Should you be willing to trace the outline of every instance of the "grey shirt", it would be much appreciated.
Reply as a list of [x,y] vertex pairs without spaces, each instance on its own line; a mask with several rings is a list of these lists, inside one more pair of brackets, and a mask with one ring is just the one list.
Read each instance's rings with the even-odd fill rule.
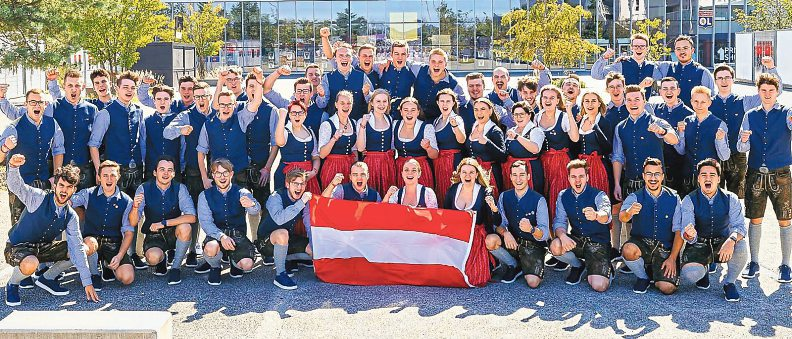
[[[568,214],[562,201],[562,197],[566,190],[572,190],[572,188],[568,188],[561,191],[557,197],[556,206],[556,212],[553,224],[553,232],[560,228],[567,229],[568,223],[569,225]],[[608,216],[608,220],[604,224],[610,223],[612,218],[611,209],[611,203],[608,197],[604,192],[600,191],[595,198],[596,212],[605,212]],[[591,185],[587,185],[583,192],[588,189],[592,189]],[[573,189],[572,194],[577,197],[580,194],[575,193]]]
[[[225,235],[215,223],[212,211],[205,197],[205,191],[200,193],[198,200],[198,206],[197,210],[198,218],[201,227],[207,235],[215,239],[219,240]],[[254,215],[260,214],[261,206],[257,200],[253,196],[249,190],[242,188],[240,191],[240,197],[247,197],[254,202],[254,206],[247,208],[246,209],[247,214]],[[228,192],[221,192],[225,196]]]
[[[546,200],[544,197],[540,197],[536,206],[536,217],[537,225],[533,225],[542,231],[542,237],[535,240],[540,241],[545,241],[549,239],[550,234],[549,225],[550,225],[549,220],[548,208]],[[504,210],[503,199],[505,192],[500,194],[497,205],[502,221],[500,226],[508,230],[509,222]],[[523,197],[517,196],[518,200]],[[519,224],[514,226],[519,227]]]
[[310,223],[310,215],[309,204],[304,203],[302,199],[298,199],[295,203],[284,208],[281,196],[278,192],[273,192],[268,198],[266,202],[266,207],[270,216],[277,225],[283,225],[300,214],[302,214],[302,218],[307,235],[310,239],[311,234]]
[[[743,207],[738,198],[734,193],[727,191],[721,190],[727,197],[729,201],[729,233],[738,233],[744,237],[747,235],[747,227],[746,227]],[[681,207],[680,229],[684,229],[685,226],[690,225],[695,225],[695,207],[689,194],[682,200]],[[712,205],[714,201],[714,197],[710,198],[704,195],[707,199],[709,204]],[[687,242],[692,244],[696,242],[697,238]],[[690,193],[693,194],[697,194],[700,190],[700,189]]]
[[[179,208],[183,216],[184,215],[197,215],[195,207],[192,199],[185,185],[184,184],[176,183],[179,185],[178,190],[178,200]],[[142,216],[144,212],[145,204],[145,199],[143,199],[138,207],[138,215]],[[144,194],[144,183],[136,189],[135,195]],[[162,195],[166,191],[164,191],[157,186],[157,188]],[[172,185],[177,182],[171,182]]]
[[[89,199],[91,195],[97,195],[104,194],[103,189],[99,186],[93,186],[95,187],[86,188],[79,191],[72,196],[71,201],[72,207],[76,208],[79,207],[83,207],[87,210],[90,208],[89,203]],[[127,232],[135,232],[135,226],[131,226],[128,216],[132,209],[132,199],[130,199],[130,203],[126,207],[120,221],[120,230],[122,235]],[[127,194],[121,191],[117,185],[114,192],[109,198],[121,198]]]

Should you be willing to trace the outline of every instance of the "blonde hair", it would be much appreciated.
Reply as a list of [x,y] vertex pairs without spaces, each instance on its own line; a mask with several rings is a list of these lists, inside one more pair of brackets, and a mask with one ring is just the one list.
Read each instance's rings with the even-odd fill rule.
[[[562,110],[560,111],[565,111],[566,109],[564,102],[562,98],[562,92],[560,88],[554,85],[550,84],[549,84],[542,87],[539,93],[539,95],[540,101],[543,94],[544,92],[549,90],[555,92],[557,96],[558,100],[557,109]],[[542,106],[541,104],[540,107]]]
[[490,177],[491,173],[483,169],[483,168],[474,157],[469,157],[461,160],[456,169],[452,174],[451,179],[452,184],[461,182],[459,172],[460,174],[462,166],[471,166],[475,168],[477,172],[476,181],[482,186],[486,189],[490,189]]
[[704,94],[708,97],[711,97],[711,90],[708,88],[704,86],[695,86],[691,91],[691,96],[694,94]]
[[[391,96],[389,91],[388,91],[384,89],[381,88],[377,89],[372,92],[370,97],[371,99],[368,103],[368,112],[373,112],[373,100],[376,96],[381,95],[385,95],[387,96],[387,100],[390,104],[392,101]],[[384,113],[385,115],[390,114],[391,108],[392,105],[388,104]]]
[[448,56],[447,52],[440,48],[434,48],[429,52],[430,57],[433,55],[438,55],[444,58],[445,61],[448,61]]

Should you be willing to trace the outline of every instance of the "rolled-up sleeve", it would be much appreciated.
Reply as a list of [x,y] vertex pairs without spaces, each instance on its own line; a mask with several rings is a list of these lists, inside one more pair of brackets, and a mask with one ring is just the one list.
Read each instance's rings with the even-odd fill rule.
[[135,226],[138,226],[136,225],[134,226],[130,224],[129,215],[132,210],[133,202],[127,195],[126,198],[128,201],[127,205],[124,212],[122,216],[122,220],[121,231],[122,235],[126,232],[132,232],[134,233],[136,231]]
[[62,130],[56,121],[55,124],[55,130],[53,140],[51,147],[51,152],[53,156],[66,154],[65,153],[64,140],[64,136]]
[[150,85],[145,83],[141,83],[137,90],[137,95],[140,102],[144,105],[153,108],[155,107],[155,104],[149,92],[150,88]]
[[[727,161],[730,157],[731,152],[729,147],[728,136],[728,128],[725,122],[721,121],[719,128],[725,132],[725,134],[723,138],[719,140],[716,137],[715,142],[716,151],[721,161]],[[680,143],[682,139],[680,135]]]
[[294,218],[305,209],[306,205],[301,199],[290,205],[284,208],[280,194],[273,194],[267,199],[266,206],[270,216],[277,225],[283,225]]
[[10,120],[14,120],[24,115],[24,108],[14,106],[7,98],[2,98],[0,101],[0,109]]
[[246,197],[253,201],[254,205],[250,207],[247,207],[246,210],[247,214],[254,215],[258,215],[261,211],[261,206],[259,202],[255,198],[249,190],[245,189],[241,189],[240,192],[240,196],[242,197]]
[[595,198],[595,202],[597,210],[597,212],[604,212],[608,215],[608,220],[602,224],[607,224],[611,222],[612,218],[612,212],[611,203],[606,193],[600,191]]
[[99,189],[97,185],[96,187],[83,189],[72,195],[71,200],[70,198],[71,206],[74,208],[80,207],[87,208],[89,194],[94,191],[92,190]]
[[180,128],[190,125],[189,111],[185,111],[180,113],[164,128],[163,133],[163,137],[169,140],[173,140],[181,136]]
[[556,205],[555,217],[553,221],[553,232],[561,228],[568,230],[568,217],[563,204],[562,199],[563,194],[566,189],[560,192],[557,198]]
[[103,139],[107,130],[109,126],[110,120],[109,113],[105,108],[97,113],[94,119],[92,126],[91,134],[88,145],[90,147],[98,148],[102,145]]
[[747,234],[747,227],[746,227],[744,211],[741,203],[736,195],[732,193],[728,193],[729,203],[729,232],[733,234],[735,232],[741,234],[744,238]]
[[621,62],[616,62],[608,66],[608,60],[601,57],[593,64],[591,71],[591,77],[597,80],[604,80],[608,73],[613,72],[622,73],[622,67]]
[[208,154],[209,152],[209,147],[208,134],[206,130],[206,126],[204,125],[201,129],[198,140],[198,143],[196,147],[196,151],[204,154]]
[[625,158],[622,143],[619,131],[617,127],[614,133],[614,138],[613,151],[611,155],[611,161],[621,163],[623,166],[625,163]]
[[264,98],[270,101],[275,107],[280,108],[286,108],[290,102],[290,101],[281,94],[274,90],[272,90],[265,94],[264,93]]
[[536,215],[537,225],[536,227],[542,230],[543,236],[539,239],[535,239],[538,241],[545,241],[549,239],[550,235],[550,223],[549,218],[548,207],[545,197],[540,197],[537,203],[536,210]]
[[179,202],[179,207],[183,215],[192,215],[196,216],[196,211],[194,203],[191,197],[187,188],[184,184],[179,184],[179,192],[178,196]]
[[681,207],[682,203],[679,197],[680,196],[676,196],[676,205],[673,216],[672,223],[672,232],[683,231],[684,227],[682,223],[682,209]]
[[[738,152],[745,153],[750,150],[750,138],[745,142],[743,142],[741,137],[742,136],[738,135],[738,139],[736,145]],[[750,126],[748,116],[746,113],[741,124],[740,135],[744,131],[750,131]]]
[[48,90],[53,100],[53,101],[62,98],[63,96],[62,92],[57,81],[58,80],[49,80],[47,83]]
[[507,217],[505,213],[503,202],[504,198],[504,193],[500,193],[497,203],[498,211],[501,217],[501,222],[499,226],[508,229],[508,221]]

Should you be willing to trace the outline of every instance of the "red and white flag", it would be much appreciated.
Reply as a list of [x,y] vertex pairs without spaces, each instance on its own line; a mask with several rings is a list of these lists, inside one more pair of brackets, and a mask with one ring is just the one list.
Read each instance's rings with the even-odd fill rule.
[[474,287],[466,271],[474,235],[473,218],[468,212],[437,209],[415,209],[396,204],[347,201],[318,197],[310,202],[312,246],[316,276],[323,282],[354,285],[391,285],[395,284],[452,287]]

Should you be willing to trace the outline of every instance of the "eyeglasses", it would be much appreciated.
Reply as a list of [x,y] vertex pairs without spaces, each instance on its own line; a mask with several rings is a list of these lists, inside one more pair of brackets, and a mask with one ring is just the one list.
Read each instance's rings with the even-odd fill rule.
[[303,111],[290,111],[289,114],[293,116],[301,116],[307,114]]
[[293,181],[289,183],[290,185],[300,187],[305,186],[306,184],[305,182],[301,182]]
[[230,176],[231,172],[226,171],[222,172],[216,171],[212,173],[214,178],[227,178]]
[[207,99],[211,97],[210,95],[195,95],[194,98],[199,99]]
[[729,81],[733,79],[733,77],[731,76],[722,76],[724,77],[719,77],[715,78],[716,80],[721,81]]
[[30,100],[26,103],[32,106],[43,106],[45,103],[45,101]]
[[525,116],[528,114],[523,112],[521,113],[513,113],[512,115],[515,117],[520,117]]
[[311,92],[311,90],[309,89],[299,89],[295,90],[295,93],[300,94],[307,94]]
[[643,174],[648,177],[651,178],[659,178],[664,174],[661,172],[644,172]]
[[234,107],[235,104],[233,103],[218,103],[218,106],[222,108],[229,108]]
[[637,49],[646,49],[647,47],[647,45],[632,45],[632,48]]

